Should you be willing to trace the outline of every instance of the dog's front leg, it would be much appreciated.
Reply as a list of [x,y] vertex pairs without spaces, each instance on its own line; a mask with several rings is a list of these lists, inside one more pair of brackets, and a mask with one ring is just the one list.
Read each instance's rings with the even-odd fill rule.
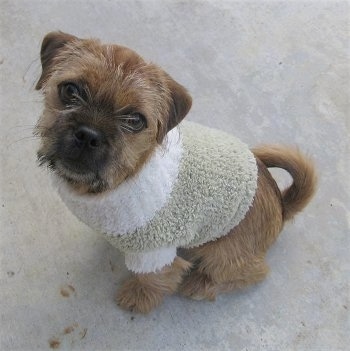
[[178,287],[182,281],[183,276],[187,273],[191,266],[191,264],[185,260],[177,256],[172,263],[164,267],[159,271],[154,273],[142,273],[135,274],[124,283],[118,292],[117,297],[117,302],[120,307],[124,309],[143,313],[147,313],[161,304],[164,296],[172,294],[177,291]]

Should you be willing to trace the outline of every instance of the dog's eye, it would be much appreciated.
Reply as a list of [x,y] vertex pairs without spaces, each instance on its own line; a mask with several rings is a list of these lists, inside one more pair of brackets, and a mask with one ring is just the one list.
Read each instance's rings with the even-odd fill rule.
[[59,94],[61,99],[63,103],[68,104],[76,103],[77,102],[81,100],[81,91],[79,87],[76,84],[72,83],[66,83],[59,86]]
[[132,114],[120,117],[121,123],[121,128],[126,131],[135,133],[139,132],[148,126],[147,125],[146,119],[142,114],[138,113],[134,113]]

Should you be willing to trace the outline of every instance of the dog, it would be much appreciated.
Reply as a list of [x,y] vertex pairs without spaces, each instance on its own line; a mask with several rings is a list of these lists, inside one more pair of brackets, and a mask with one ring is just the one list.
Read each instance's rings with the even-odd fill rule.
[[[63,201],[78,218],[96,230],[103,232],[108,241],[125,252],[126,265],[133,273],[118,291],[116,299],[120,308],[146,313],[160,305],[165,295],[176,293],[198,300],[214,300],[218,294],[242,288],[263,281],[269,270],[264,258],[268,249],[276,240],[286,221],[290,220],[308,204],[316,190],[316,174],[312,161],[297,149],[279,145],[266,145],[249,150],[246,145],[230,135],[195,124],[182,121],[191,108],[192,99],[186,89],[155,64],[145,62],[143,58],[128,48],[117,45],[106,45],[95,39],[81,39],[63,32],[50,32],[43,39],[41,53],[42,72],[35,88],[44,94],[44,110],[35,128],[41,142],[38,154],[39,165],[45,165],[52,171],[54,182]],[[279,167],[290,173],[293,183],[281,191],[269,171],[269,167]]]

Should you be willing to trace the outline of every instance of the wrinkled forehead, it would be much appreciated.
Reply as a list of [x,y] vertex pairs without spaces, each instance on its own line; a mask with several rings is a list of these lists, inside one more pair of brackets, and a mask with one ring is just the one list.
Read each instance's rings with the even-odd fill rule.
[[90,84],[92,88],[108,82],[109,84],[120,83],[127,79],[132,82],[133,79],[140,80],[146,80],[146,76],[144,73],[147,64],[140,56],[130,49],[116,45],[101,45],[93,41],[83,41],[76,43],[68,44],[60,53],[56,59],[59,63],[56,67],[55,77],[62,79],[85,80]]
[[98,103],[113,103],[117,102],[120,108],[133,102],[145,100],[149,101],[154,99],[159,88],[158,84],[154,84],[154,79],[151,66],[144,61],[140,56],[130,49],[121,46],[113,45],[101,45],[99,44],[86,42],[82,45],[76,44],[69,45],[62,51],[58,57],[59,62],[52,76],[53,83],[58,85],[63,82],[75,82],[84,86],[87,90],[93,102]]

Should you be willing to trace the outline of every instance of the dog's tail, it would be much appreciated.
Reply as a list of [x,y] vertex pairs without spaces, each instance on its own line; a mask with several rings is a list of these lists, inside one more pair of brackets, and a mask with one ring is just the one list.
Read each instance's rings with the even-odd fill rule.
[[302,210],[309,202],[316,191],[317,179],[315,170],[312,160],[301,153],[298,149],[280,145],[265,145],[253,149],[252,151],[256,157],[260,159],[264,163],[266,167],[276,167],[284,169],[291,175],[293,182],[291,185],[282,191],[283,215],[283,219],[284,221],[292,219],[294,215]]

